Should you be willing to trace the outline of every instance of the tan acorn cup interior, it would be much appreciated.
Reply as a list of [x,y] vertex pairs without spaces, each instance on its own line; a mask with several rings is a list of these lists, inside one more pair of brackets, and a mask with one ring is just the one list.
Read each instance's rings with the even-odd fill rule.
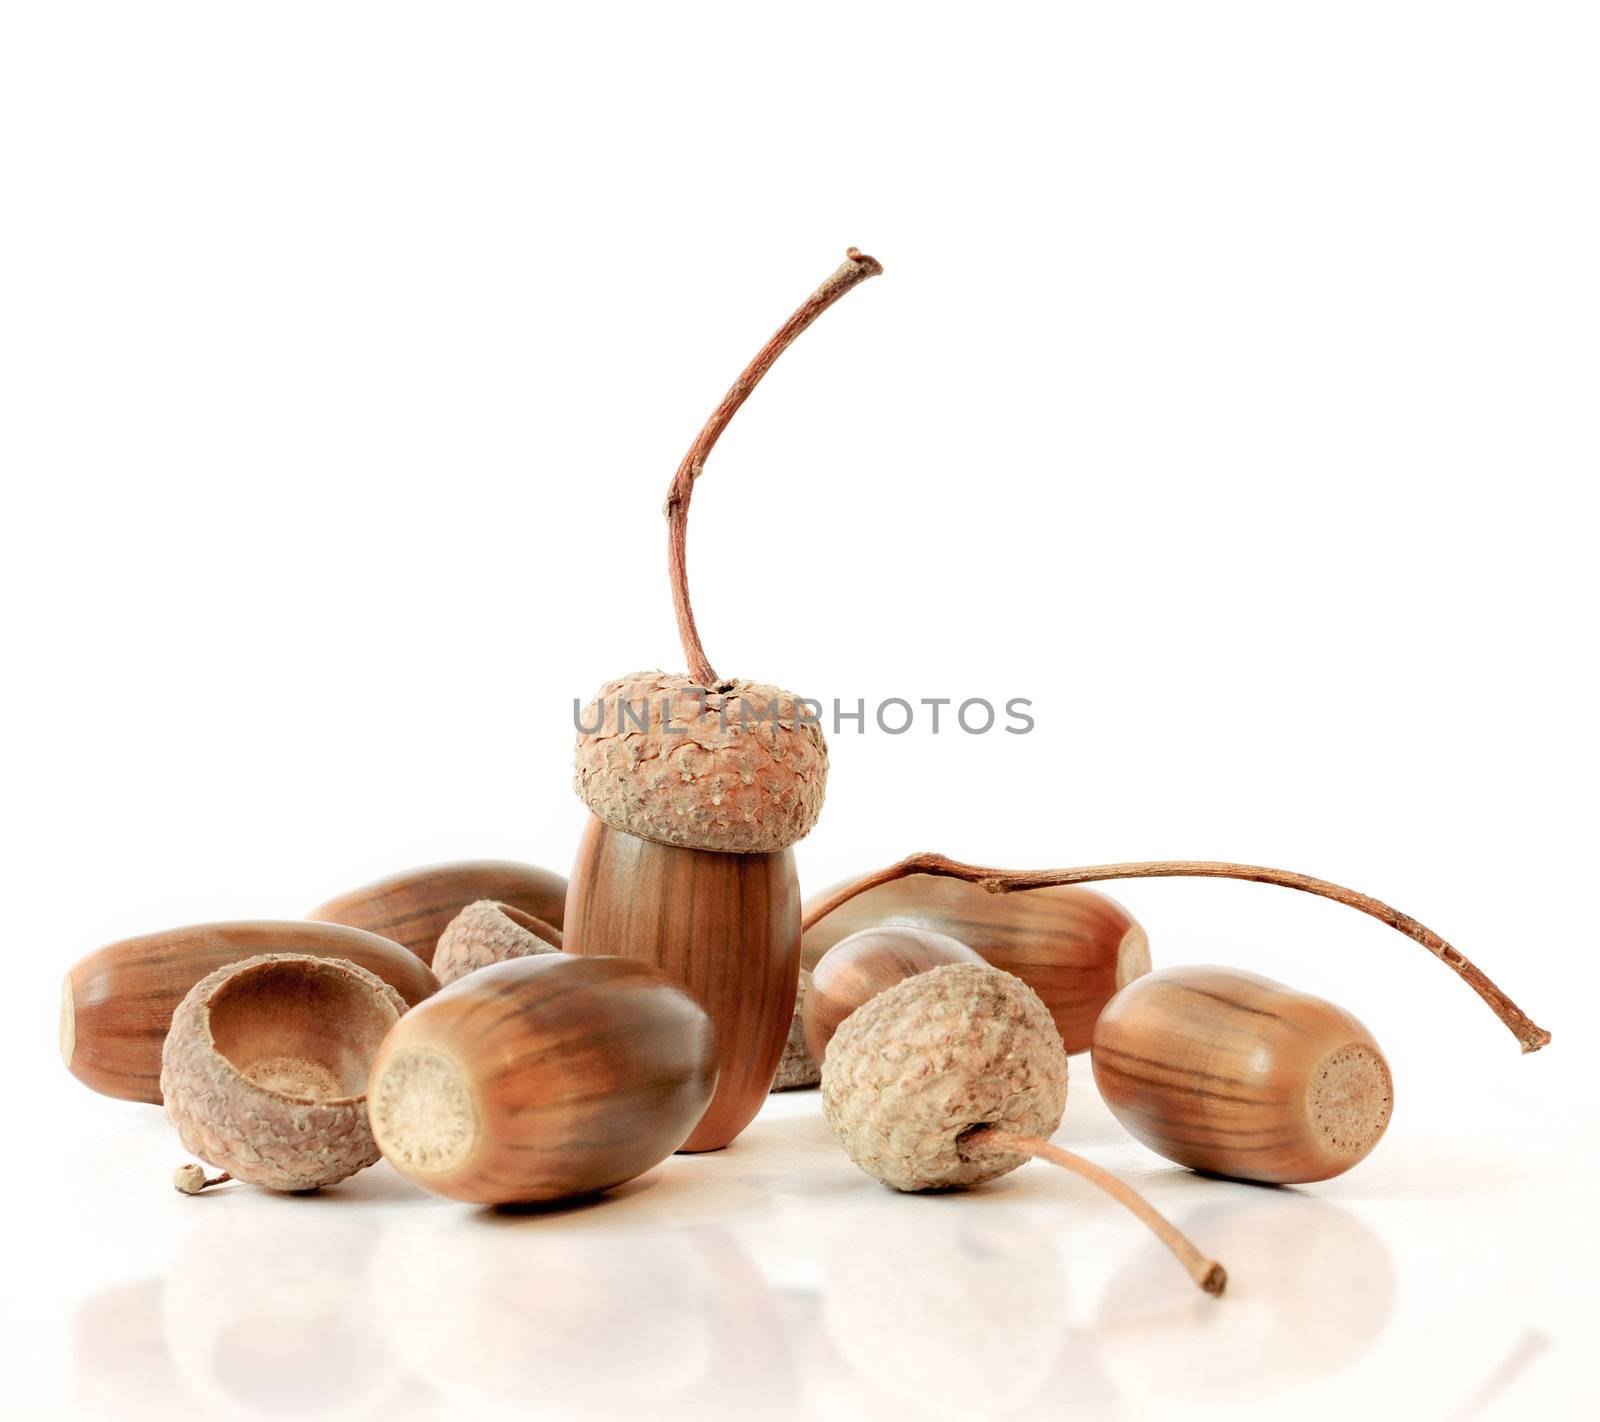
[[382,1041],[407,1010],[403,998],[375,975],[347,961],[275,953],[224,966],[194,986],[176,1012],[164,1047],[161,1083],[168,1117],[190,1152],[245,1181],[288,1192],[330,1185],[377,1160],[365,1099],[369,1071]]
[[1093,1071],[1104,1102],[1130,1134],[1157,1153],[1193,1169],[1260,1183],[1293,1184],[1324,1180],[1347,1171],[1372,1151],[1389,1123],[1393,1105],[1392,1078],[1383,1054],[1367,1029],[1344,1009],[1253,973],[1222,967],[1174,967],[1143,977],[1115,997],[1100,1018],[1092,1049]]
[[1325,898],[1370,915],[1421,945],[1455,972],[1480,997],[1518,1041],[1524,1053],[1535,1052],[1550,1042],[1550,1033],[1533,1022],[1483,971],[1434,931],[1383,902],[1359,892],[1297,872],[1252,865],[1209,861],[1148,861],[1062,869],[1014,870],[973,865],[931,853],[916,854],[840,887],[809,906],[803,923],[807,929],[858,895],[883,884],[914,875],[934,875],[966,880],[996,894],[1023,892],[1052,886],[1144,878],[1175,877],[1224,878],[1275,885]]
[[188,926],[120,940],[86,955],[67,974],[62,990],[60,1040],[63,1061],[71,1072],[92,1089],[108,1096],[159,1104],[163,1044],[179,1005],[196,984],[220,968],[268,953],[348,960],[384,979],[409,1004],[420,1002],[439,988],[434,974],[414,953],[379,935],[340,924],[300,920],[244,920]]
[[[964,880],[919,875],[878,884],[811,922],[802,941],[802,965],[810,970],[837,941],[869,927],[921,928],[948,935],[978,953],[985,961],[1021,978],[1042,997],[1070,1054],[1088,1051],[1098,1013],[1122,986],[1150,969],[1150,944],[1144,930],[1118,901],[1091,889],[1069,885],[1044,888],[1025,894],[996,895]],[[831,889],[808,900],[806,912],[830,898]]]
[[892,926],[866,929],[840,940],[817,961],[801,1008],[806,1045],[813,1059],[820,1063],[837,1028],[855,1010],[887,988],[917,974],[954,963],[983,963],[982,957],[966,945],[945,934],[925,930]]
[[565,903],[564,949],[576,955],[622,954],[655,965],[688,988],[716,1024],[720,1067],[717,1090],[703,1120],[682,1147],[693,1152],[729,1145],[755,1115],[772,1085],[793,1021],[800,955],[800,899],[791,846],[811,830],[820,812],[826,783],[827,752],[818,715],[803,699],[771,685],[718,677],[701,643],[689,594],[686,558],[687,520],[693,490],[721,433],[778,357],[822,312],[882,268],[874,259],[851,248],[845,260],[775,333],[740,375],[694,440],[673,477],[666,503],[669,579],[687,674],[640,672],[608,683],[579,717],[574,786],[593,814],[578,850]]
[[534,865],[502,860],[471,860],[425,866],[396,873],[330,899],[306,915],[307,919],[344,924],[382,935],[409,949],[426,964],[431,965],[440,935],[461,910],[475,901],[488,900],[503,902],[560,930],[567,885],[563,876]]
[[1047,1141],[1060,1124],[1066,1103],[1067,1055],[1043,1000],[1018,978],[986,964],[962,962],[938,967],[911,976],[870,998],[839,1025],[822,1062],[824,1114],[856,1166],[898,1191],[921,1192],[977,1186],[1015,1170],[1031,1157],[1049,1161],[1093,1183],[1142,1220],[1178,1260],[1197,1287],[1210,1294],[1221,1294],[1228,1276],[1133,1189],[1097,1165]]

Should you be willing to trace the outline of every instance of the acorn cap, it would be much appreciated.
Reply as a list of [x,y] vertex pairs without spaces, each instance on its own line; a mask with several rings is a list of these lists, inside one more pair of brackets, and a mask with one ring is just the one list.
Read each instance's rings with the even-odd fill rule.
[[822,1067],[823,1111],[854,1163],[896,1190],[915,1191],[975,1185],[1009,1172],[1025,1162],[1026,1155],[988,1150],[970,1161],[961,1150],[962,1137],[984,1124],[1029,1137],[1048,1138],[1060,1124],[1066,1101],[1067,1061],[1062,1041],[1042,1000],[1018,978],[984,964],[954,964],[918,974],[878,994],[848,1016],[832,1037]]
[[820,1080],[820,1067],[807,1048],[804,1030],[803,1006],[811,985],[811,973],[801,969],[795,1008],[781,1059],[770,1092],[776,1092],[816,1086]]
[[607,684],[582,713],[578,738],[574,787],[596,817],[616,830],[670,845],[729,853],[769,853],[793,845],[812,829],[820,812],[826,783],[827,751],[820,724],[793,694],[765,684],[729,680],[705,689],[688,676],[656,672],[639,672]]
[[561,951],[562,933],[544,921],[509,904],[482,899],[463,908],[440,935],[432,967],[442,986],[478,969],[499,961]]
[[307,1190],[334,1183],[375,1162],[380,1157],[367,1118],[365,1093],[369,1068],[383,1037],[407,1010],[403,997],[374,974],[347,961],[270,953],[225,966],[197,982],[178,1007],[163,1049],[161,1085],[167,1116],[189,1152],[247,1182],[282,1190]]

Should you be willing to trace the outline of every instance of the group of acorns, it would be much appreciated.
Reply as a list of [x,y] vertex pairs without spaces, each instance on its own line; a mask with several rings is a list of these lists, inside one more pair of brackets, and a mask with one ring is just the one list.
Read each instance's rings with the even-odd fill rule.
[[1368,1032],[1343,1010],[1250,974],[1206,967],[1151,972],[1146,936],[1116,903],[1078,885],[1107,879],[1181,875],[1250,879],[1319,894],[1381,919],[1443,959],[1485,999],[1529,1051],[1549,1040],[1482,973],[1429,929],[1375,900],[1317,879],[1255,866],[1180,861],[1013,873],[919,855],[801,904],[791,847],[816,824],[826,783],[827,751],[810,702],[771,686],[717,677],[702,648],[688,594],[685,547],[689,499],[716,439],[779,354],[832,302],[882,268],[855,249],[746,367],[684,457],[667,497],[670,586],[689,674],[637,673],[607,685],[579,719],[575,787],[592,812],[571,880],[524,865],[480,861],[401,874],[323,905],[304,920],[203,925],[119,942],[90,955],[69,973],[62,1009],[62,1055],[76,1076],[106,1094],[163,1103],[186,1148],[223,1174],[182,1167],[176,1184],[191,1193],[230,1177],[283,1191],[317,1190],[385,1157],[404,1176],[440,1195],[485,1204],[561,1200],[603,1191],[638,1176],[678,1150],[717,1150],[737,1138],[772,1088],[821,1084],[825,1115],[855,1164],[900,1191],[977,1186],[1040,1156],[1094,1181],[1145,1220],[1207,1292],[1221,1293],[1226,1275],[1120,1181],[1048,1141],[1064,1115],[1068,1054],[1088,1050],[1105,1101],[1136,1138],[1186,1167],[1260,1182],[1312,1181],[1345,1171],[1375,1146],[1393,1109],[1389,1069]]

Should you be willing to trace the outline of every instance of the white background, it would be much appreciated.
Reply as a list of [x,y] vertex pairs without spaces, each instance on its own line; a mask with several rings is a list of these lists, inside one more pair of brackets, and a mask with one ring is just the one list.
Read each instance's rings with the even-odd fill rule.
[[[28,1415],[386,1416],[601,1415],[956,1416],[1572,1416],[1594,1332],[1595,1000],[1594,504],[1600,231],[1596,21],[1587,5],[827,6],[101,6],[13,3],[0,16],[0,578],[4,585],[7,1174],[7,1394]],[[689,552],[703,636],[716,667],[821,698],[1032,697],[1034,735],[835,735],[827,810],[797,856],[806,891],[920,848],[1016,867],[1208,855],[1291,866],[1380,894],[1446,933],[1556,1035],[1533,1059],[1420,948],[1341,908],[1259,886],[1163,881],[1118,892],[1149,929],[1157,962],[1222,961],[1279,976],[1357,1011],[1390,1054],[1399,1102],[1388,1140],[1361,1169],[1295,1196],[1193,1178],[1120,1137],[1079,1062],[1062,1139],[1129,1173],[1233,1268],[1227,1300],[1195,1299],[1129,1221],[1039,1164],[972,1198],[895,1198],[851,1168],[804,1097],[785,1098],[725,1156],[674,1161],[601,1207],[509,1221],[420,1196],[381,1166],[314,1203],[233,1190],[184,1201],[166,1183],[182,1153],[155,1111],[89,1096],[56,1061],[56,986],[72,960],[109,939],[206,918],[297,915],[330,894],[409,864],[486,855],[567,867],[584,812],[569,788],[572,698],[638,666],[678,667],[658,509],[681,450],[746,358],[854,242],[887,266],[800,340],[736,420],[698,489]]]

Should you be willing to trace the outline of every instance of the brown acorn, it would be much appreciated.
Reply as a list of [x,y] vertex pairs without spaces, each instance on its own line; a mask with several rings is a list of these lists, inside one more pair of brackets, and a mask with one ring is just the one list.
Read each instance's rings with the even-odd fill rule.
[[982,957],[964,944],[947,935],[927,930],[894,926],[865,929],[838,942],[819,959],[811,976],[811,985],[801,1009],[807,1050],[820,1064],[836,1029],[852,1012],[885,989],[917,974],[954,963],[983,963]]
[[565,950],[576,955],[621,954],[660,967],[691,991],[716,1025],[721,1068],[715,1098],[683,1150],[712,1150],[729,1144],[751,1120],[768,1094],[792,1027],[800,955],[800,899],[791,846],[809,832],[820,813],[827,772],[827,750],[814,704],[771,685],[718,677],[705,656],[690,604],[686,566],[687,515],[694,486],[721,432],[775,360],[820,313],[882,267],[852,248],[846,259],[763,347],[707,421],[677,469],[667,499],[669,574],[687,675],[643,671],[607,684],[579,718],[574,785],[593,815],[580,845],[566,900]]
[[[802,965],[814,971],[823,954],[844,938],[871,927],[917,928],[947,935],[975,951],[986,961],[1021,978],[1043,999],[1070,1054],[1088,1050],[1098,1012],[1123,985],[1150,969],[1149,942],[1143,929],[1116,900],[1092,890],[1069,886],[1038,889],[1025,894],[994,895],[978,885],[955,879],[920,876],[891,880],[862,893],[823,916],[804,931]],[[831,889],[806,901],[806,914],[835,891]]]
[[548,1201],[601,1191],[633,1178],[677,1150],[703,1114],[715,1086],[717,1054],[711,1021],[686,991],[654,968],[620,958],[549,953],[490,965],[461,978],[404,1018],[384,1042],[373,1068],[369,1093],[371,1122],[378,1142],[391,1165],[423,1188],[455,1199],[487,1204]]
[[561,929],[567,882],[558,874],[536,866],[511,861],[479,860],[432,865],[397,873],[330,899],[306,915],[308,919],[345,924],[380,934],[410,949],[426,964],[431,965],[439,937],[453,918],[470,903],[486,899],[505,903]]
[[1368,1030],[1344,1009],[1253,973],[1223,968],[1185,966],[1153,973],[1124,989],[1110,1002],[1095,1031],[1092,1059],[1095,1078],[1106,1105],[1130,1133],[1155,1152],[1192,1169],[1263,1183],[1304,1183],[1331,1178],[1353,1167],[1373,1149],[1389,1124],[1394,1091],[1388,1064]]
[[161,1084],[167,1114],[187,1150],[243,1181],[286,1191],[311,1190],[343,1179],[379,1159],[364,1101],[369,1070],[380,1043],[407,1010],[403,998],[381,979],[348,961],[271,953],[223,967],[196,984],[177,1009],[163,1049]]
[[407,1004],[419,1002],[437,990],[435,975],[412,954],[386,938],[348,926],[299,920],[254,920],[195,925],[121,940],[87,955],[69,971],[62,986],[60,1048],[67,1068],[89,1087],[108,1096],[159,1104],[162,1047],[178,1005],[195,984],[223,966],[268,953],[345,959],[371,972],[396,989]]

